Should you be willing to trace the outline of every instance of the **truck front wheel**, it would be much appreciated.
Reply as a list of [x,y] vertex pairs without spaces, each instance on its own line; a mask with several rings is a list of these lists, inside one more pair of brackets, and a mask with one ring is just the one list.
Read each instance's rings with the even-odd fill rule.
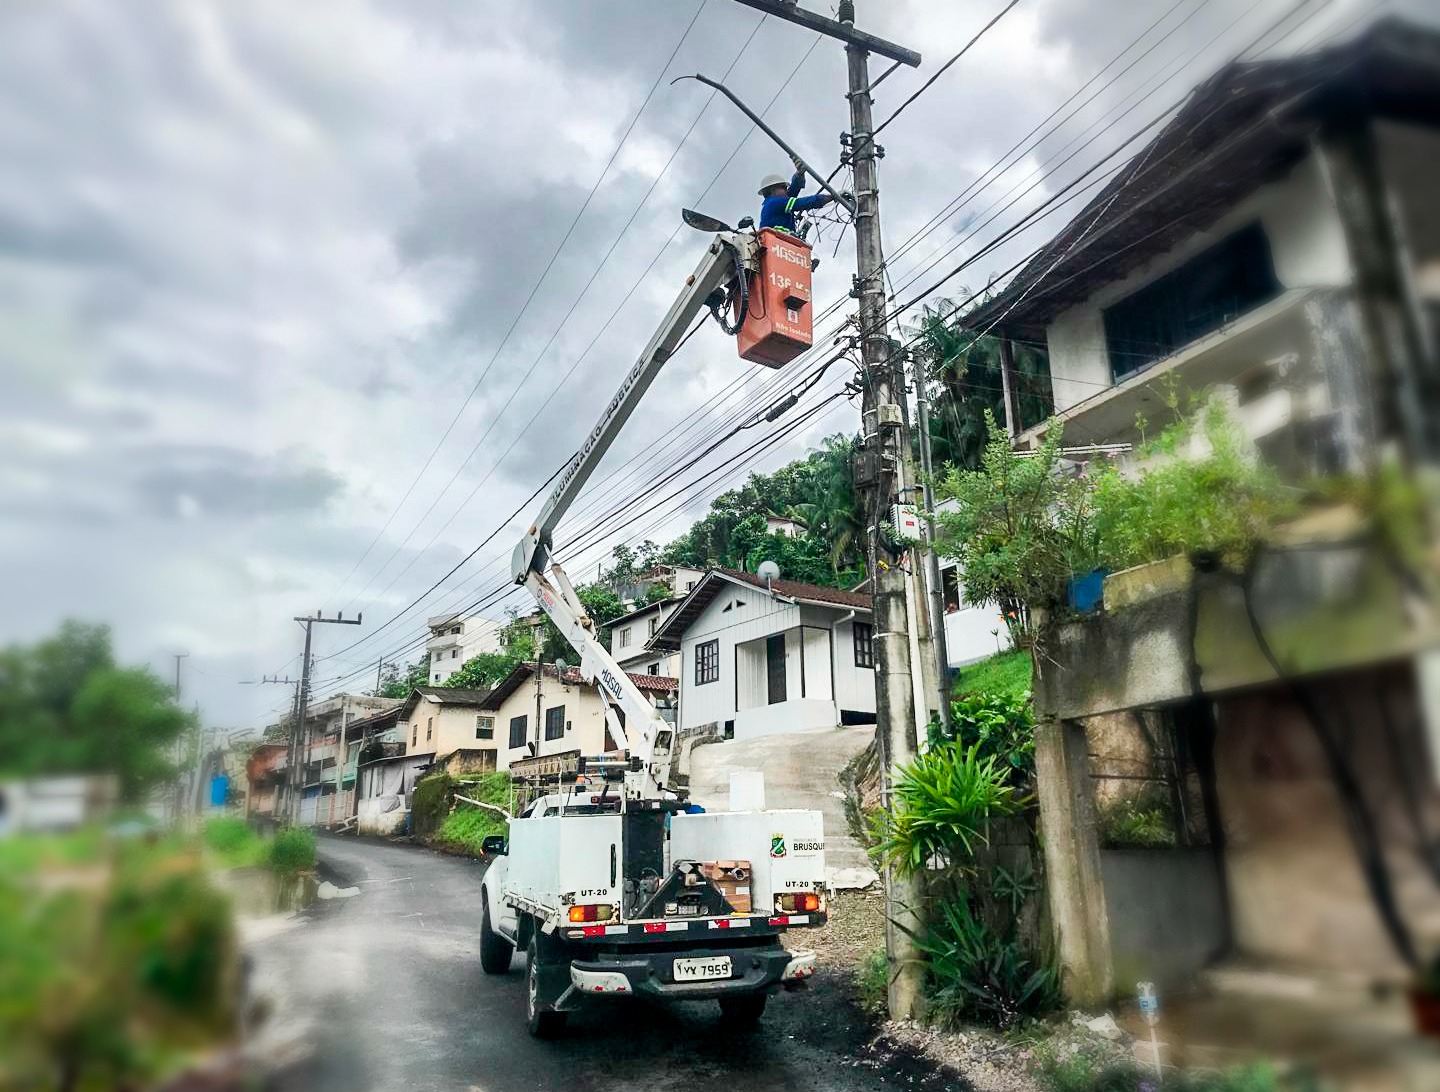
[[532,1036],[542,1039],[554,1038],[564,1030],[567,1013],[555,1011],[552,1006],[558,998],[553,996],[549,981],[553,976],[550,962],[541,955],[549,946],[539,928],[531,930],[527,964],[527,1028]]
[[507,973],[510,969],[515,949],[504,937],[494,931],[488,907],[488,901],[482,891],[482,916],[480,930],[480,954],[482,970],[487,974],[498,975]]
[[757,1026],[764,1012],[767,1001],[767,993],[755,993],[723,997],[719,999],[722,1020],[727,1024],[737,1028],[753,1028]]

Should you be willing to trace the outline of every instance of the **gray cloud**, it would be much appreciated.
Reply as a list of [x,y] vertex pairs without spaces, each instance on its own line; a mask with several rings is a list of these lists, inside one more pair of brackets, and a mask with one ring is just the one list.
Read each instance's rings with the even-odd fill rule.
[[[253,722],[278,703],[226,677],[291,670],[297,650],[292,614],[318,608],[366,611],[364,632],[408,603],[488,534],[577,443],[697,259],[689,233],[662,252],[681,205],[695,203],[747,128],[727,102],[712,105],[570,319],[561,321],[708,96],[696,83],[662,84],[494,367],[407,501],[400,503],[538,278],[699,2],[537,0],[508,7],[465,0],[140,3],[66,0],[0,8],[0,562],[18,588],[1,614],[0,640],[37,635],[68,614],[113,622],[123,653],[143,660],[186,649],[206,713],[220,723]],[[1087,0],[1027,0],[888,131],[881,183],[891,253],[1160,12]],[[1050,153],[1151,81],[1132,125],[1191,85],[1245,36],[1285,10],[1271,0],[1198,60],[1188,56],[1250,5],[1215,0],[1049,142]],[[671,364],[604,471],[656,448],[682,427],[707,422],[718,388],[744,373],[723,340],[708,330]],[[828,42],[814,49],[770,118],[817,162],[834,162],[846,116],[842,51]],[[924,50],[931,71],[991,14],[929,0],[866,1],[860,21]],[[510,528],[401,623],[329,665],[355,669],[417,635],[422,617],[505,586]],[[759,16],[725,0],[710,0],[669,74],[725,71]],[[774,93],[813,38],[772,20],[736,64],[729,83],[757,109]],[[894,261],[897,282],[918,275],[1044,157],[1043,150]],[[777,151],[752,137],[701,204],[731,220],[753,210],[755,178],[779,167]],[[1059,216],[968,270],[960,282],[977,286],[1061,225]],[[1007,224],[1125,129],[1082,137],[1083,154],[996,222]],[[823,299],[845,295],[850,238],[835,256],[827,245],[816,289]],[[880,91],[885,116],[925,75],[900,71]],[[802,434],[763,465],[791,458],[816,437]],[[1325,18],[1352,18],[1359,0],[1339,0]],[[680,530],[705,496],[654,534]],[[563,378],[612,316],[591,353]],[[604,546],[573,557],[587,568]],[[855,423],[841,410],[827,431]]]

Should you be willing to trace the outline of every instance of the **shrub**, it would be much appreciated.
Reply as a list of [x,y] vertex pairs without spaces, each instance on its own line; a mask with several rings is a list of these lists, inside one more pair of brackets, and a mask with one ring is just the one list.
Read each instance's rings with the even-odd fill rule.
[[1011,783],[1020,786],[1030,777],[1034,767],[1034,715],[1029,690],[1018,691],[975,691],[951,703],[954,742],[965,748],[974,747],[981,758],[994,758],[999,765],[1008,770]]
[[1102,843],[1107,848],[1164,848],[1176,846],[1177,840],[1173,817],[1173,805],[1164,790],[1151,788],[1137,794],[1116,798],[1097,808],[1097,822]]
[[1015,814],[1024,803],[1008,780],[1008,775],[994,756],[981,757],[978,746],[963,747],[952,743],[938,746],[900,769],[892,787],[892,811],[876,813],[875,853],[903,873],[912,873],[924,867],[932,858],[959,859],[971,857],[977,844],[985,841],[989,820]]
[[299,873],[313,868],[316,862],[316,841],[313,832],[305,828],[289,827],[279,831],[270,843],[268,858],[269,867],[281,873]]
[[411,823],[413,834],[418,838],[426,838],[435,834],[440,830],[450,810],[455,783],[448,775],[442,772],[435,772],[423,778],[416,783],[412,799]]
[[268,846],[243,819],[232,817],[219,817],[207,820],[203,832],[203,840],[207,848],[227,867],[238,867],[262,863],[265,858]]
[[935,1022],[952,1025],[969,1020],[1007,1030],[1026,1018],[1039,1016],[1054,1009],[1060,1002],[1059,974],[1044,961],[1030,958],[1014,935],[1004,935],[991,928],[975,913],[968,898],[962,897],[943,902],[941,915],[915,939],[928,961],[927,976],[930,1009]]
[[861,1007],[873,1015],[884,1016],[888,1010],[888,992],[890,977],[887,955],[884,946],[869,951],[859,966],[856,985]]

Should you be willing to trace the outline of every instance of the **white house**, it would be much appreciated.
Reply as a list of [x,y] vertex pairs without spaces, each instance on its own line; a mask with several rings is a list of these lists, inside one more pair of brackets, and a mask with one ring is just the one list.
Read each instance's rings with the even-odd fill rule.
[[[1440,232],[1434,228],[1434,164],[1440,161],[1440,130],[1434,125],[1419,57],[1430,38],[1398,23],[1382,23],[1332,57],[1303,57],[1274,65],[1232,66],[1196,90],[1175,120],[998,294],[964,319],[967,327],[1047,349],[1054,405],[1066,446],[1137,443],[1172,421],[1166,400],[1212,390],[1224,399],[1261,458],[1292,479],[1365,469],[1378,447],[1398,433],[1411,443],[1435,430],[1433,416],[1415,412],[1436,382],[1421,350],[1440,328],[1440,280],[1425,273],[1440,267]],[[1021,448],[1037,446],[1049,425],[1011,431]]]
[[451,614],[432,617],[426,621],[431,635],[425,644],[430,659],[429,680],[432,685],[441,685],[457,672],[467,660],[484,652],[499,652],[504,623],[481,617]]
[[711,570],[662,622],[650,643],[652,649],[680,654],[680,731],[716,723],[729,737],[742,738],[813,728],[875,721],[874,653],[871,599],[869,595],[783,580],[768,583],[758,576],[727,570]]
[[668,599],[645,605],[614,621],[610,628],[610,653],[627,673],[678,677],[680,668],[679,653],[649,648],[649,643],[656,635],[665,619],[679,606],[680,599]]

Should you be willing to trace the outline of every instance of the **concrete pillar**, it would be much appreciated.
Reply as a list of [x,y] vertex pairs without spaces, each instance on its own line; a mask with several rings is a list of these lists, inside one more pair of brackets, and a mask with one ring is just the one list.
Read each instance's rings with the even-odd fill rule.
[[1049,719],[1038,723],[1035,730],[1035,762],[1048,902],[1066,997],[1081,1007],[1102,1007],[1114,993],[1109,930],[1101,871],[1098,834],[1085,731],[1078,722]]

